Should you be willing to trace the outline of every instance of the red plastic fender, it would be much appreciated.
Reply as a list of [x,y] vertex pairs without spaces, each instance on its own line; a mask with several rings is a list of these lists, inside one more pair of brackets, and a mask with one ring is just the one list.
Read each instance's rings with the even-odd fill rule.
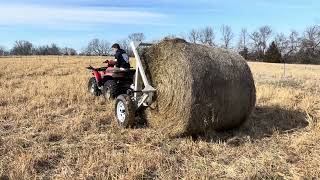
[[102,80],[101,74],[97,71],[93,71],[93,74],[95,77],[98,85]]

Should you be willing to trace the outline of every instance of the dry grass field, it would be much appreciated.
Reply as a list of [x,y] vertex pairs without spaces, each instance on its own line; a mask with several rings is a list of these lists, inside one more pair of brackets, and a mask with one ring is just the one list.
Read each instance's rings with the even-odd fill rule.
[[90,75],[84,67],[90,64],[97,66],[101,65],[103,58],[81,57],[13,57],[0,59],[0,179],[137,179],[275,179],[320,179],[320,66],[302,65],[287,65],[286,77],[283,77],[283,65],[258,63],[249,63],[255,78],[257,90],[257,105],[249,120],[240,128],[232,131],[208,134],[198,137],[167,137],[158,130],[146,127],[139,127],[135,129],[119,129],[113,117],[113,105],[106,104],[101,98],[94,98],[86,92],[87,82]]

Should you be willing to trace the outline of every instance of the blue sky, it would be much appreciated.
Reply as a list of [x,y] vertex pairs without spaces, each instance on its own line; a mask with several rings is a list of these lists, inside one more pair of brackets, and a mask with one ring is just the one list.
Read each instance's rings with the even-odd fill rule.
[[143,32],[149,41],[171,34],[180,34],[187,33],[190,29],[208,26],[213,26],[217,35],[216,41],[219,41],[220,25],[225,24],[232,26],[234,33],[237,35],[241,28],[246,27],[250,32],[263,25],[269,25],[273,28],[275,32],[289,32],[292,28],[302,32],[305,27],[316,24],[320,24],[320,0],[244,0],[240,1],[230,0],[185,0],[181,1],[161,0],[56,0],[0,0],[0,46],[11,47],[15,40],[28,40],[32,42],[36,45],[41,45],[51,43],[56,43],[60,46],[66,46],[73,47],[80,51],[90,39],[97,38],[105,39],[111,42],[125,38],[129,34],[133,32]]

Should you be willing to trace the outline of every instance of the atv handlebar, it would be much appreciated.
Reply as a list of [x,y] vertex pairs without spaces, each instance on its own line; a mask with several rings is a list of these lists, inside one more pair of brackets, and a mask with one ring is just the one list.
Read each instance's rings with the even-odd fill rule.
[[91,66],[87,67],[86,68],[86,69],[90,70],[94,70],[96,69]]
[[85,68],[91,71],[104,71],[109,67],[114,67],[116,65],[116,61],[112,60],[107,60],[102,63],[105,63],[107,64],[107,67],[95,68],[90,65],[91,66],[87,67]]
[[108,67],[114,67],[116,65],[116,61],[112,60],[107,60],[103,62],[106,63]]
[[97,72],[102,71],[106,71],[107,68],[105,67],[98,68],[94,68],[91,66],[85,68],[88,69],[90,71],[99,71]]

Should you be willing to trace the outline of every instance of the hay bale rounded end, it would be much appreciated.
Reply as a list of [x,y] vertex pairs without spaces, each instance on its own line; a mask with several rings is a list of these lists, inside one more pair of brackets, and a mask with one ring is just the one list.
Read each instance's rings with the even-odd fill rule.
[[216,131],[232,129],[238,127],[247,120],[255,105],[256,97],[256,92],[253,77],[250,69],[247,63],[239,54],[223,49],[189,43],[180,39],[167,39],[144,50],[142,57],[147,75],[152,84],[157,90],[153,104],[146,111],[146,117],[150,126],[162,129],[165,132],[173,135],[184,134],[200,134],[212,131]]

